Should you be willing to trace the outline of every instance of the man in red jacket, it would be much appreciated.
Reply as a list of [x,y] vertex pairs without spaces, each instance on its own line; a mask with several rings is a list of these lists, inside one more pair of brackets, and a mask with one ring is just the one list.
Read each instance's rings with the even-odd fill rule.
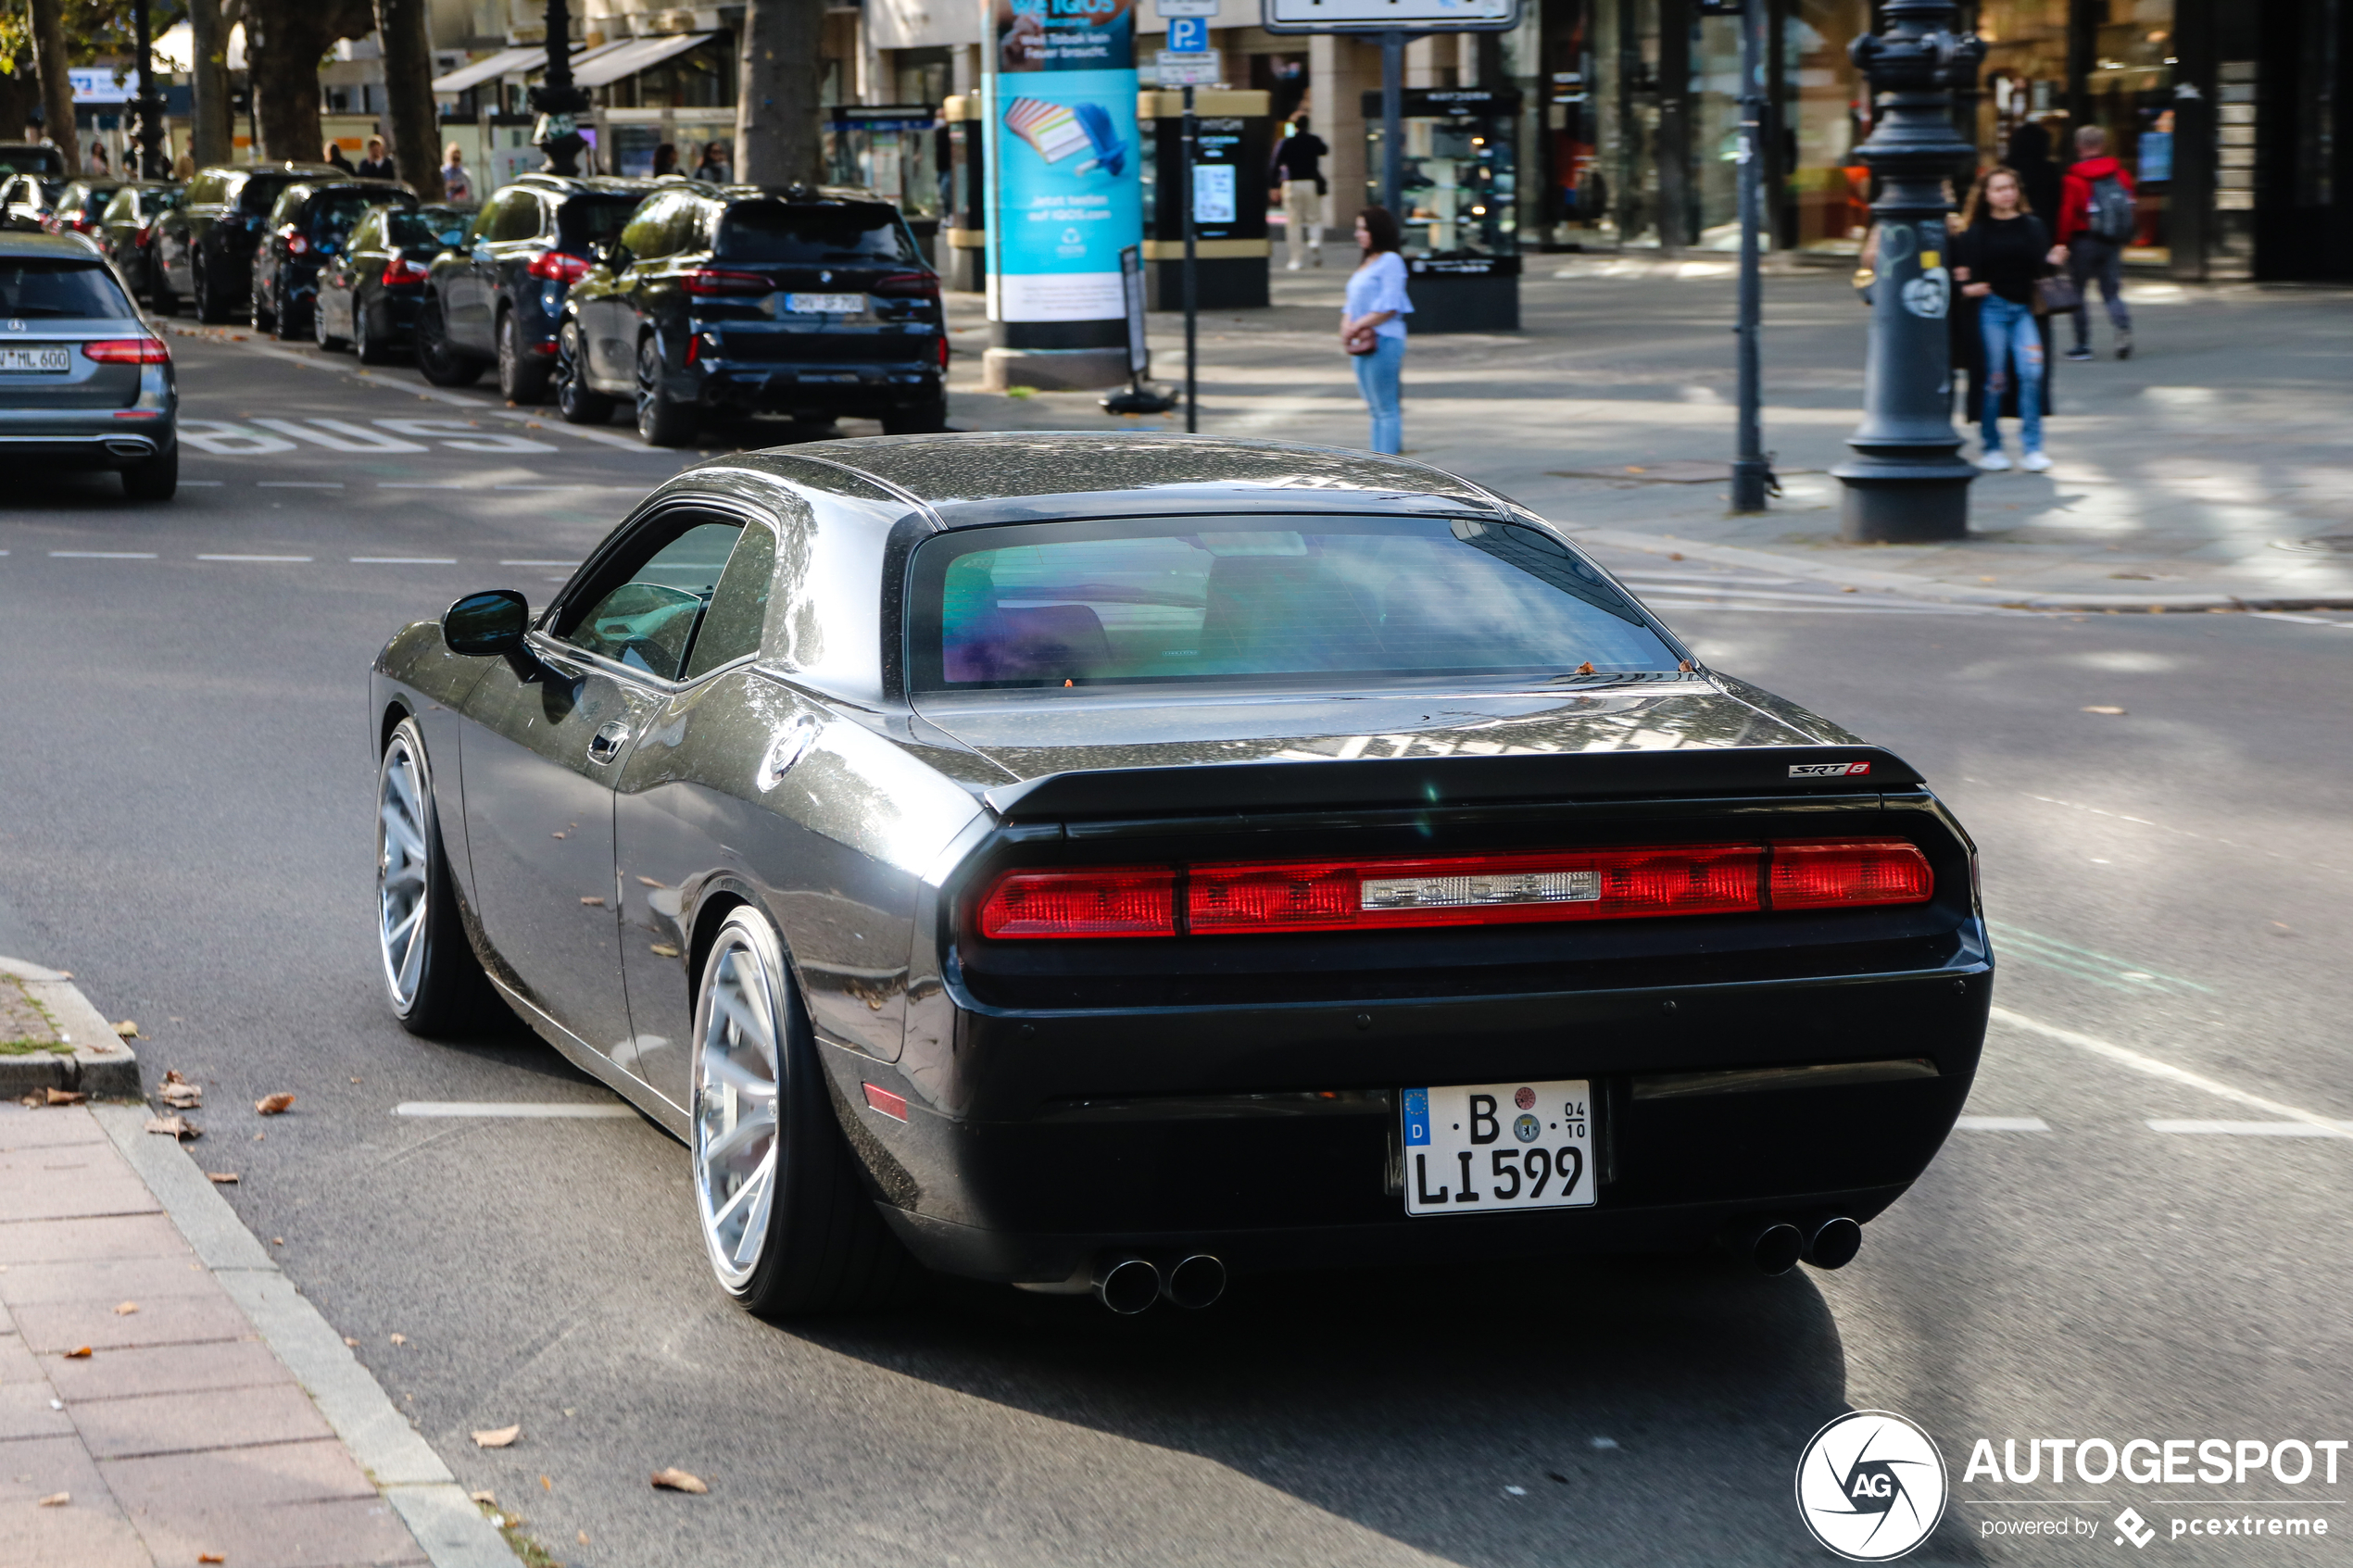
[[2122,297],[2122,251],[2134,232],[2134,182],[2117,158],[2107,155],[2108,133],[2096,125],[2079,128],[2075,139],[2079,158],[2065,174],[2057,222],[2057,240],[2070,250],[2070,272],[2082,299],[2073,312],[2073,345],[2065,357],[2071,360],[2089,360],[2089,282],[2096,276],[2109,320],[2117,334],[2117,358],[2129,359],[2133,349],[2130,312]]

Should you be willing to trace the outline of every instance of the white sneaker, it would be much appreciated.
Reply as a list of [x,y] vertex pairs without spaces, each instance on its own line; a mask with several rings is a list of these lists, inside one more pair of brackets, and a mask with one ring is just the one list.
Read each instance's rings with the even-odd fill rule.
[[2011,459],[2001,450],[1997,448],[1982,453],[1977,466],[1983,471],[2007,471],[2013,467]]
[[1293,271],[1302,270],[1303,266],[1302,262],[1295,258],[1287,263],[1287,270]]
[[2030,471],[2036,472],[2047,471],[2053,465],[2050,458],[2040,450],[2026,452],[2021,460],[2021,467]]

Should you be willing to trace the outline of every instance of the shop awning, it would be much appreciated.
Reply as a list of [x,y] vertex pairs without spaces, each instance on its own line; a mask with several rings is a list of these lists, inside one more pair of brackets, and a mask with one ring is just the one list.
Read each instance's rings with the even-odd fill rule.
[[431,89],[435,94],[454,94],[495,79],[525,71],[545,63],[546,52],[544,44],[510,48],[475,61],[432,81]]
[[655,65],[708,41],[716,34],[707,32],[670,35],[635,40],[591,61],[574,61],[575,83],[584,88],[604,86]]

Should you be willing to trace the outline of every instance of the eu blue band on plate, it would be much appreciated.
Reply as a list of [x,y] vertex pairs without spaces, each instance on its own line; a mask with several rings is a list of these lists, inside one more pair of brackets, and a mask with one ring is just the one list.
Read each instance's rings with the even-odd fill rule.
[[1404,1138],[1407,1145],[1428,1145],[1430,1141],[1428,1099],[1428,1088],[1411,1088],[1403,1092],[1403,1110]]

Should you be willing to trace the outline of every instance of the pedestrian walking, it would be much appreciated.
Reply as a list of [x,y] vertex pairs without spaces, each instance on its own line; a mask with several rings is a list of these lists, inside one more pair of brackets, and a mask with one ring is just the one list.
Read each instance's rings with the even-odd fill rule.
[[474,198],[469,172],[462,164],[461,147],[452,141],[445,147],[445,163],[441,170],[445,200],[455,203],[472,202]]
[[1302,270],[1303,265],[1321,266],[1321,241],[1325,221],[1324,204],[1329,189],[1319,161],[1330,152],[1327,144],[1311,132],[1309,119],[1302,114],[1294,120],[1276,154],[1275,164],[1285,214],[1289,270]]
[[677,150],[674,144],[666,142],[658,144],[655,151],[652,171],[653,178],[679,177]]
[[714,140],[705,144],[692,178],[698,182],[723,184],[733,183],[731,147],[726,141]]
[[2051,156],[2053,145],[2049,130],[2038,120],[2026,120],[2014,130],[1999,161],[2016,171],[2026,209],[2052,223],[2060,207],[2062,171]]
[[2054,245],[2041,219],[2028,209],[2017,171],[1998,164],[1981,174],[1962,208],[1952,244],[1953,275],[1977,308],[1985,372],[1979,393],[1979,418],[1982,447],[1979,467],[1998,472],[2013,466],[2003,450],[1999,421],[2004,395],[2015,376],[2022,450],[2020,466],[2037,473],[2052,466],[2043,448],[2042,411],[2045,347],[2036,320],[2037,282],[2067,257],[2064,249]]
[[1373,205],[1359,210],[1353,232],[1363,258],[1348,282],[1340,334],[1342,346],[1354,358],[1356,379],[1371,417],[1371,450],[1395,456],[1402,451],[1402,366],[1406,345],[1404,317],[1415,309],[1407,295],[1405,267],[1399,254],[1400,232],[1396,220],[1386,208]]
[[2079,159],[2065,173],[2057,220],[2057,240],[2069,249],[2069,270],[2082,297],[2073,310],[2073,343],[2066,357],[2071,360],[2090,360],[2089,282],[2098,280],[2107,314],[2116,333],[2118,359],[2130,358],[2133,346],[2130,311],[2122,296],[2122,251],[2136,231],[2135,183],[2120,161],[2107,153],[2108,136],[2101,127],[2087,125],[2077,130],[2075,140]]
[[104,144],[94,141],[86,158],[87,172],[97,177],[107,177],[109,173],[107,154]]
[[356,169],[336,142],[328,141],[322,146],[322,161],[346,174],[356,174]]
[[384,139],[379,136],[371,136],[366,140],[365,150],[366,155],[357,167],[356,175],[362,179],[395,180],[398,179],[396,162],[388,156]]

